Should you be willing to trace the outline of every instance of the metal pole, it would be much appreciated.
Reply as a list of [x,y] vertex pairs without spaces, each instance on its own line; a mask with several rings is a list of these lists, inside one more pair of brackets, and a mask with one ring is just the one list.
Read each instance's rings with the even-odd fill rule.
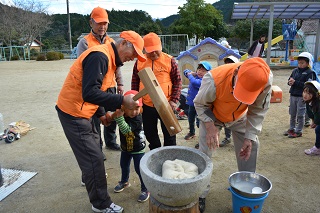
[[274,16],[273,18],[274,14],[274,5],[270,5],[270,14],[269,23],[268,40],[267,57],[266,61],[269,66],[270,66],[270,57],[272,44],[271,43],[272,38],[273,24]]
[[70,17],[69,8],[69,0],[66,0],[67,5],[67,9],[68,23],[68,30],[69,40],[70,54],[72,51],[72,46],[71,31]]
[[254,26],[253,23],[253,19],[249,19],[251,20],[251,24],[250,37],[250,44],[249,46],[250,48],[253,42],[253,30]]
[[316,62],[318,62],[319,52],[320,36],[320,20],[318,20],[318,25],[315,44],[314,54],[314,58]]

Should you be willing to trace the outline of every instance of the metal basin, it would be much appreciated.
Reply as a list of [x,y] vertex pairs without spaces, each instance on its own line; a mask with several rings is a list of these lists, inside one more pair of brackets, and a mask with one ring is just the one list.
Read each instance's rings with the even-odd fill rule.
[[270,191],[272,187],[272,183],[265,177],[257,173],[244,171],[239,171],[241,172],[236,172],[230,175],[229,178],[229,183],[231,188],[238,194],[245,197],[252,198],[257,198],[261,197],[265,195]]

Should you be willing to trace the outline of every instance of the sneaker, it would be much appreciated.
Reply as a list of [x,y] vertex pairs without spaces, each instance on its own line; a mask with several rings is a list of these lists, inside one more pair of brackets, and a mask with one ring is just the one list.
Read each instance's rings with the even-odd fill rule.
[[288,136],[289,138],[293,138],[302,137],[302,132],[294,132],[293,134],[289,134]]
[[196,149],[199,149],[199,144],[198,142],[195,146]]
[[116,151],[120,151],[121,150],[119,145],[117,144],[112,144],[110,145],[106,145],[106,149],[115,150]]
[[176,114],[177,119],[180,120],[186,120],[189,118],[184,114],[185,115]]
[[106,156],[102,151],[104,161],[106,161]]
[[311,125],[311,121],[310,120],[306,120],[304,125],[305,127],[309,127]]
[[[85,184],[81,179],[81,186],[85,186]],[[106,172],[106,178],[108,178],[108,174]]]
[[205,198],[199,198],[199,209],[200,213],[203,213],[205,210]]
[[308,149],[304,150],[305,154],[310,155],[320,155],[320,148],[318,148],[314,146],[310,149]]
[[231,143],[231,138],[224,138],[219,145],[219,147],[223,147],[228,144]]
[[195,137],[195,134],[193,134],[189,132],[184,138],[185,140],[189,140]]
[[294,130],[293,129],[289,129],[282,134],[285,136],[287,136],[294,133]]
[[98,209],[93,206],[92,205],[92,210],[95,212],[110,213],[121,213],[123,212],[123,208],[122,207],[117,205],[113,203],[107,208],[103,209]]
[[144,202],[148,200],[150,196],[150,192],[146,191],[142,191],[140,195],[139,194],[138,202]]
[[132,185],[128,182],[122,183],[123,182],[119,181],[117,186],[114,188],[114,192],[118,193],[121,192],[126,188],[130,187]]

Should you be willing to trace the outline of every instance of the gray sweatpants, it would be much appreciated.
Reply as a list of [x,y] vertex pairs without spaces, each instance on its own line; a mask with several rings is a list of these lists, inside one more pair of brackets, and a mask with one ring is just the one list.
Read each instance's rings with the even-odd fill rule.
[[[237,161],[238,171],[248,171],[255,172],[258,153],[259,143],[258,136],[255,141],[255,142],[252,143],[252,148],[250,157],[247,161],[240,159],[239,154],[243,144],[245,138],[246,116],[245,116],[235,122],[231,123],[226,123],[225,126],[231,130],[235,149],[235,153]],[[206,154],[207,156],[211,158],[212,156],[213,150],[210,150],[207,145],[206,140],[206,130],[204,122],[200,121],[199,136],[199,150]],[[208,194],[210,187],[209,185],[206,190],[200,197],[204,198]],[[218,126],[217,127],[221,130],[222,127]]]
[[289,108],[290,120],[290,130],[295,130],[295,132],[301,133],[304,125],[306,109],[306,105],[302,97],[300,97],[290,96],[290,104]]

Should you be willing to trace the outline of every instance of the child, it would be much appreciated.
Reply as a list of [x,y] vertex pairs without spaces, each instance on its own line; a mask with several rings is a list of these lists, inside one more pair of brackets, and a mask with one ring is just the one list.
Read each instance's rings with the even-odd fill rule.
[[302,136],[302,130],[304,123],[305,113],[306,109],[306,105],[302,97],[303,90],[305,81],[314,80],[316,79],[315,72],[311,70],[308,66],[312,64],[312,56],[309,52],[304,52],[298,55],[298,67],[293,70],[288,80],[288,85],[292,87],[289,89],[290,97],[290,104],[289,108],[290,120],[290,128],[283,134],[291,138],[296,138]]
[[[225,127],[224,126],[225,137],[221,142],[219,145],[219,147],[223,147],[230,143],[231,143],[231,136],[232,134],[230,129]],[[224,59],[224,63],[227,64],[231,63],[235,63],[239,62],[239,59],[234,56],[231,55],[225,58]]]
[[[141,192],[138,199],[138,202],[144,202],[149,199],[150,194],[145,186],[141,177],[140,170],[140,166],[139,168],[141,158],[144,156],[144,150],[146,145],[145,140],[142,124],[142,100],[140,97],[139,101],[139,105],[137,108],[131,109],[126,108],[122,105],[121,109],[117,109],[111,116],[111,119],[114,119],[119,127],[120,143],[121,150],[120,163],[122,175],[121,176],[121,181],[119,181],[118,185],[114,188],[114,192],[118,193],[123,191],[125,188],[130,187],[129,179],[130,167],[131,159],[133,158],[135,170],[139,177],[141,185]],[[137,91],[132,90],[125,92],[124,96],[130,95],[132,97],[138,93]]]
[[311,122],[311,128],[315,128],[316,140],[315,145],[311,148],[304,151],[306,155],[320,155],[320,99],[319,95],[320,89],[320,84],[316,81],[307,81],[305,84],[303,92],[303,99],[306,103],[306,107],[309,118],[310,116]]
[[[184,75],[189,79],[190,83],[189,83],[187,99],[186,103],[188,106],[188,112],[189,132],[184,138],[185,140],[189,140],[193,138],[194,138],[195,134],[195,125],[194,125],[196,117],[197,116],[193,101],[199,90],[203,76],[209,71],[213,68],[212,67],[210,63],[206,61],[201,61],[198,65],[196,72],[193,72],[187,69],[184,71]],[[199,128],[199,125],[197,121],[197,125]]]

